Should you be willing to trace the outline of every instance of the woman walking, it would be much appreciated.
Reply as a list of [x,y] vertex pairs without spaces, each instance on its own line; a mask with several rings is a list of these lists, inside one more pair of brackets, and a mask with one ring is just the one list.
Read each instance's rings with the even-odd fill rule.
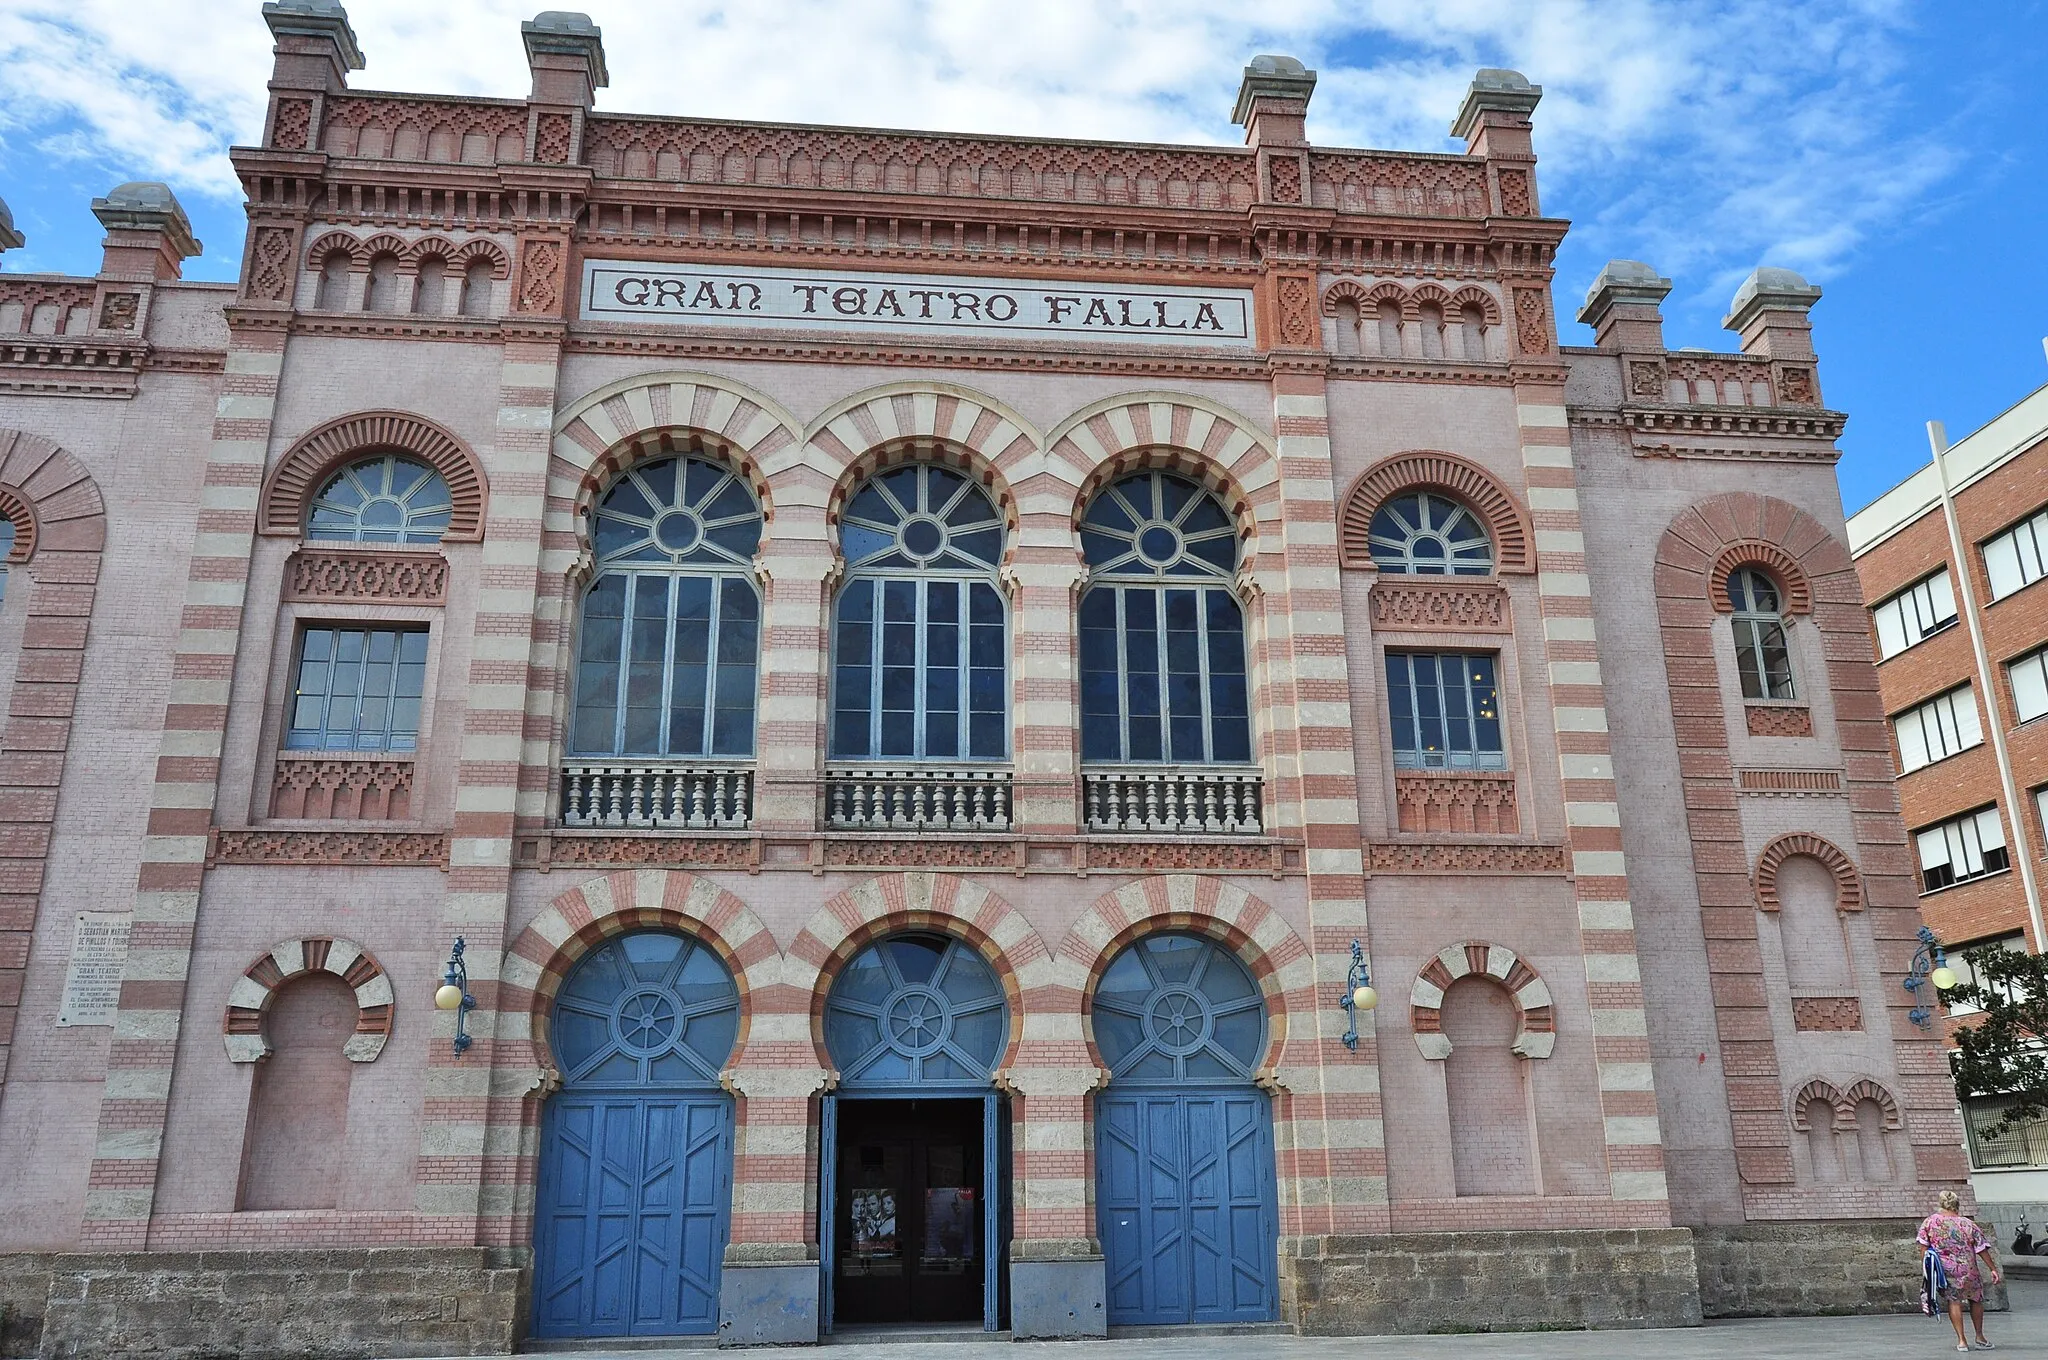
[[1984,1333],[1984,1276],[1979,1269],[1980,1259],[1993,1284],[2001,1279],[1992,1244],[1975,1222],[1959,1214],[1960,1198],[1953,1190],[1940,1194],[1938,1211],[1923,1221],[1916,1240],[1937,1258],[1945,1283],[1942,1294],[1958,1339],[1957,1351],[1971,1350],[1964,1324],[1964,1304],[1968,1304],[1978,1351],[1995,1349]]

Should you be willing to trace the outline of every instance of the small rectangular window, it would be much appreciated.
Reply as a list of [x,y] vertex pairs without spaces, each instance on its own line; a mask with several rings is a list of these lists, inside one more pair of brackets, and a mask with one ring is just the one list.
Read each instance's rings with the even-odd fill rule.
[[2006,870],[2010,867],[1998,810],[1995,805],[1916,831],[1915,838],[1922,871],[1923,892],[1933,892],[1952,885]]
[[1388,703],[1396,768],[1505,768],[1497,677],[1497,657],[1492,653],[1387,653]]
[[1958,618],[1949,571],[1945,566],[1918,583],[1878,604],[1872,611],[1879,643],[1880,660],[1885,660],[1954,625]]
[[425,628],[353,628],[317,626],[302,630],[285,745],[288,749],[411,752],[417,747],[428,638]]
[[2019,722],[2024,723],[2048,713],[2048,648],[2043,648],[2008,663],[2007,670]]
[[1994,601],[2003,598],[2044,576],[2044,546],[2048,546],[2048,510],[2043,510],[1982,544],[1981,549]]
[[1910,772],[1982,743],[1983,735],[1972,686],[1967,683],[1897,715],[1893,721],[1903,772]]

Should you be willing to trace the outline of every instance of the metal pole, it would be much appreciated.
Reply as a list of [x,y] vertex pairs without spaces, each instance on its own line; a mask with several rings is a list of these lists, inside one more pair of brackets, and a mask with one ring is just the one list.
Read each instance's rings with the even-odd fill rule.
[[2008,755],[2003,722],[1976,599],[1974,580],[1954,502],[1945,459],[1948,446],[1944,424],[1930,420],[1927,427],[1952,553],[1957,569],[1955,582],[1973,649],[1979,690],[1982,694],[1992,746],[2010,824],[2014,853],[2030,918],[2032,953],[2048,948],[2048,929],[2044,929],[2043,913],[2035,873],[2029,824],[2024,812]]

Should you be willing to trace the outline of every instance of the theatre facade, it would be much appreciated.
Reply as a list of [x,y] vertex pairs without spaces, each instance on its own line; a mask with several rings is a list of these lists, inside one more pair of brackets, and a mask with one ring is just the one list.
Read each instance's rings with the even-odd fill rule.
[[93,204],[108,237],[97,277],[0,275],[0,509],[11,527],[0,627],[0,1286],[6,1354],[447,1353],[550,1339],[708,1335],[737,1346],[932,1323],[1061,1338],[1137,1325],[1279,1323],[1306,1333],[1684,1323],[1715,1315],[1901,1308],[1914,1296],[1911,1220],[1966,1174],[1942,1052],[1913,988],[1917,888],[1833,469],[1843,417],[1822,402],[1803,280],[1763,268],[1734,296],[1732,353],[1666,349],[1655,270],[1617,260],[1586,295],[1593,347],[1561,346],[1550,285],[1565,222],[1540,204],[1527,80],[1484,70],[1455,114],[1458,155],[1325,149],[1304,134],[1314,74],[1279,56],[1245,68],[1237,148],[1049,141],[598,113],[602,37],[581,14],[527,22],[529,99],[354,91],[357,40],[334,0],[273,0],[276,63],[262,145],[235,150],[250,222],[236,284],[183,281],[192,231],[163,185],[125,184]]

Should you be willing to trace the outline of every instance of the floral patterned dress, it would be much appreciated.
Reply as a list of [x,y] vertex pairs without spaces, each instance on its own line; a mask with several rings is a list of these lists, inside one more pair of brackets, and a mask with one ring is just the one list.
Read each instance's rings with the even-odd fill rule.
[[1977,1224],[1968,1218],[1944,1212],[1938,1212],[1925,1219],[1918,1232],[1916,1241],[1937,1253],[1946,1277],[1945,1301],[1982,1302],[1984,1298],[1984,1282],[1981,1275],[1978,1253],[1989,1248],[1991,1244]]

